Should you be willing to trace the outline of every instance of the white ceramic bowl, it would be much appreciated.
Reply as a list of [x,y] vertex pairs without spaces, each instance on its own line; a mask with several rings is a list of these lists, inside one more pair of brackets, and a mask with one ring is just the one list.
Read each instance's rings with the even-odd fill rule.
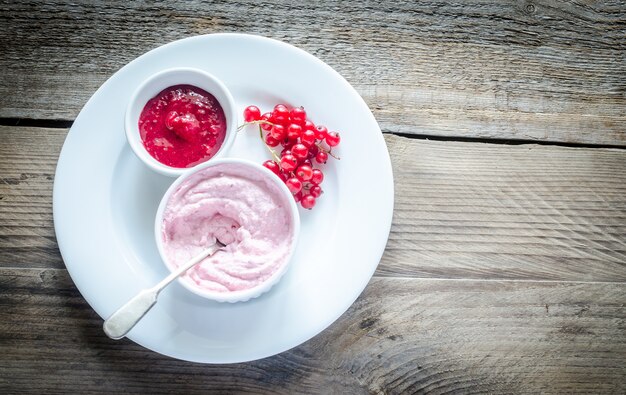
[[224,292],[209,291],[199,288],[193,283],[181,276],[178,281],[186,288],[192,292],[203,297],[220,302],[242,302],[259,296],[268,291],[277,283],[287,270],[297,245],[298,237],[300,230],[300,219],[296,203],[291,193],[282,180],[269,170],[261,165],[247,160],[231,158],[208,161],[188,170],[169,187],[162,199],[158,208],[155,220],[155,237],[158,250],[162,260],[171,272],[176,269],[167,259],[164,249],[162,234],[163,213],[170,197],[187,178],[209,167],[231,164],[248,167],[251,173],[258,172],[259,177],[264,177],[269,181],[275,183],[284,196],[293,226],[292,243],[286,262],[264,282],[252,288],[238,291]]
[[235,138],[238,120],[236,106],[233,98],[227,87],[218,79],[214,76],[201,70],[192,68],[171,68],[155,74],[143,82],[131,96],[125,115],[125,128],[127,140],[137,157],[153,170],[164,175],[175,177],[184,173],[189,168],[176,168],[163,164],[150,155],[145,148],[141,139],[138,124],[140,115],[147,102],[163,90],[174,85],[186,84],[198,87],[212,94],[218,101],[224,110],[227,128],[225,138],[218,152],[207,161],[222,157],[228,152]]

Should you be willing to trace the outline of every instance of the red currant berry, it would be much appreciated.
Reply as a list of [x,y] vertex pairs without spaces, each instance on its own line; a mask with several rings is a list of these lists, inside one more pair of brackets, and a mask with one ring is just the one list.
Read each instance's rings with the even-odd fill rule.
[[300,125],[294,124],[293,123],[288,126],[287,131],[287,137],[292,140],[294,140],[301,136],[302,131],[302,127]]
[[303,160],[301,164],[302,165],[307,165],[312,167],[312,162],[307,158],[308,159]]
[[303,126],[303,129],[305,130],[309,130],[316,131],[314,123],[309,120],[306,120]]
[[303,164],[303,165],[299,166],[295,172],[297,178],[301,180],[302,181],[307,181],[311,179],[313,172],[312,166]]
[[293,123],[300,125],[304,125],[304,124],[306,120],[306,112],[303,107],[294,107],[290,112],[290,118]]
[[290,149],[295,143],[295,142],[286,138],[282,141],[281,140],[281,145],[286,149]]
[[300,202],[302,198],[303,194],[302,195],[302,191],[299,192],[295,194],[294,193],[294,198],[296,202]]
[[319,151],[319,149],[317,145],[313,145],[309,147],[309,153],[308,157],[309,159],[313,159],[317,154]]
[[277,140],[272,136],[268,134],[265,138],[265,140],[266,144],[270,147],[275,147],[279,145],[280,144],[279,140]]
[[306,209],[312,209],[315,205],[316,201],[315,197],[310,194],[307,195],[302,197],[301,201],[300,202],[302,207]]
[[315,161],[318,163],[323,164],[327,162],[328,158],[328,154],[325,152],[320,150],[316,155],[315,157]]
[[268,160],[264,162],[263,165],[265,167],[274,173],[278,175],[280,171],[280,167],[279,166],[275,161],[271,160]]
[[285,104],[279,103],[280,104],[276,104],[273,110],[275,112],[283,113],[286,115],[288,115],[289,111],[287,106]]
[[247,122],[251,122],[256,121],[261,119],[261,112],[259,108],[253,105],[249,106],[244,109],[244,121]]
[[283,125],[277,124],[271,128],[271,132],[270,132],[273,138],[280,141],[284,140],[287,134],[285,129]]
[[322,171],[318,169],[313,169],[312,172],[312,176],[310,180],[312,184],[320,184],[322,183],[324,179],[324,175]]
[[308,130],[304,130],[306,131],[303,131],[300,137],[300,142],[308,147],[312,147],[314,144],[316,140],[316,134],[314,131]]
[[285,183],[288,188],[292,194],[296,194],[302,190],[303,185],[301,181],[297,178],[293,177],[288,179]]
[[283,170],[289,172],[293,171],[296,168],[297,164],[297,159],[291,154],[285,154],[281,159],[280,165]]
[[[272,116],[270,112],[263,114],[260,119],[263,121],[272,122]],[[262,129],[266,131],[270,131],[272,129],[272,125],[266,123],[262,123],[261,126]]]
[[288,121],[289,117],[289,111],[285,105],[283,104],[277,104],[274,108],[272,114],[275,123],[281,124],[285,124]]
[[277,116],[273,116],[274,122],[274,124],[279,124],[284,126],[287,127],[289,123],[289,119],[286,117],[279,115]]
[[283,151],[281,153],[281,157],[285,156],[286,155],[292,155],[292,153],[290,149],[283,149]]
[[316,198],[318,198],[323,192],[322,188],[318,185],[312,185],[309,190],[310,195]]
[[316,136],[317,140],[324,140],[326,136],[328,131],[326,127],[321,125],[318,125],[316,128]]
[[328,132],[325,139],[326,143],[331,147],[333,147],[337,146],[340,142],[340,137],[338,133],[336,132]]
[[308,148],[303,144],[298,143],[300,144],[295,144],[291,149],[292,153],[294,157],[300,160],[306,159],[306,158],[308,154]]

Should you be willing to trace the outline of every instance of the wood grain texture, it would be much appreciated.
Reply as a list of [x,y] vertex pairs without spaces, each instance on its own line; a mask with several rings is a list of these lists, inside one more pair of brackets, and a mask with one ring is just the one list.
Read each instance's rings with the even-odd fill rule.
[[391,235],[377,275],[461,278],[541,279],[583,281],[626,281],[626,150],[577,148],[530,145],[503,145],[412,140],[394,136],[385,136],[394,170],[396,200]]
[[[387,135],[386,139],[394,170],[396,199],[392,229],[387,248],[376,274],[382,276],[494,279],[516,279],[588,281],[626,281],[626,150],[574,148],[531,145],[508,146],[488,144],[425,141]],[[18,127],[0,127],[0,135],[4,142],[0,149],[0,267],[64,267],[56,245],[52,220],[52,190],[54,169],[67,130]]]
[[623,284],[592,283],[464,281],[413,279],[374,279],[363,294],[347,313],[323,333],[300,346],[277,356],[249,363],[230,365],[201,365],[174,360],[149,351],[127,340],[118,342],[108,339],[101,331],[101,319],[88,307],[63,269],[0,269],[0,392],[5,393],[111,393],[122,392],[145,393],[312,393],[365,393],[388,394],[423,393],[441,394],[448,393],[623,393],[626,389],[626,297]]
[[64,267],[57,245],[54,231],[52,213],[52,190],[57,160],[67,133],[67,129],[47,129],[8,127],[0,126],[0,182],[0,266],[33,267]]
[[588,2],[540,1],[384,2],[356,1],[339,5],[334,2],[264,2],[248,1],[207,3],[179,1],[158,3],[84,1],[77,3],[29,1],[0,3],[0,117],[19,118],[74,119],[91,94],[116,70],[146,51],[176,39],[213,32],[241,32],[259,34],[286,41],[312,53],[339,71],[365,99],[385,131],[411,134],[626,145],[626,43],[626,10],[621,1]]
[[[114,342],[103,335],[100,320],[73,285],[59,254],[52,221],[52,187],[57,160],[67,129],[0,126],[0,393],[363,393],[386,394],[427,393],[579,393],[626,394],[626,149],[598,149],[420,140],[385,135],[394,169],[396,197],[393,225],[388,245],[374,278],[354,305],[332,326],[303,345],[269,359],[234,365],[198,365],[163,357],[126,340]],[[626,147],[626,12],[623,1],[501,1],[343,2],[192,2],[0,1],[0,123],[10,123],[19,118],[72,121],[90,96],[113,72],[146,51],[176,39],[214,32],[243,32],[269,36],[308,50],[340,72],[363,96],[385,132],[410,135],[612,145]]]

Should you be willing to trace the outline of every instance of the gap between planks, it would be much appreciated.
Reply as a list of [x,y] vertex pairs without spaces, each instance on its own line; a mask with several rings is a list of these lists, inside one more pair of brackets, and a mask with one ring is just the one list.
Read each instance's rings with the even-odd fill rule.
[[[626,282],[622,281],[613,282],[609,281],[591,281],[569,280],[551,280],[529,279],[503,279],[457,278],[433,277],[428,277],[416,276],[418,277],[408,276],[381,275],[375,273],[372,278],[383,280],[386,279],[397,281],[441,281],[462,282],[485,283],[530,283],[549,284],[553,283],[566,284],[586,284],[609,285],[626,285]],[[0,272],[5,270],[28,271],[46,271],[67,272],[66,268],[28,267],[23,267],[5,266],[0,268]]]
[[[597,148],[626,149],[626,145],[599,144],[587,143],[574,143],[555,141],[547,141],[527,139],[510,139],[475,137],[449,136],[422,134],[416,134],[397,132],[386,130],[382,130],[383,134],[393,135],[415,140],[442,141],[494,144],[501,145],[519,145],[532,144],[548,146],[555,146],[575,148]],[[0,118],[0,126],[23,127],[32,127],[58,129],[70,129],[75,121],[67,119],[42,119],[20,118]]]

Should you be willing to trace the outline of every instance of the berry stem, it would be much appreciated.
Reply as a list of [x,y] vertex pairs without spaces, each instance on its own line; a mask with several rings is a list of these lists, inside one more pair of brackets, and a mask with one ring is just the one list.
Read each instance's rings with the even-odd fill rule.
[[332,149],[328,149],[324,148],[321,144],[316,143],[315,145],[319,148],[318,149],[322,151],[327,153],[329,155],[335,159],[340,160],[341,158],[337,156],[332,153]]
[[239,126],[238,125],[237,131],[238,131],[242,130],[245,126],[256,124],[260,126],[262,124],[267,124],[273,126],[275,124],[268,121],[263,120],[259,120],[257,121],[246,122]]
[[[263,135],[263,131],[259,123],[259,135],[261,140],[270,152],[272,156],[274,161],[279,164],[280,163],[280,159],[273,149],[267,144],[265,140]],[[259,122],[263,122],[265,121],[261,121]]]

